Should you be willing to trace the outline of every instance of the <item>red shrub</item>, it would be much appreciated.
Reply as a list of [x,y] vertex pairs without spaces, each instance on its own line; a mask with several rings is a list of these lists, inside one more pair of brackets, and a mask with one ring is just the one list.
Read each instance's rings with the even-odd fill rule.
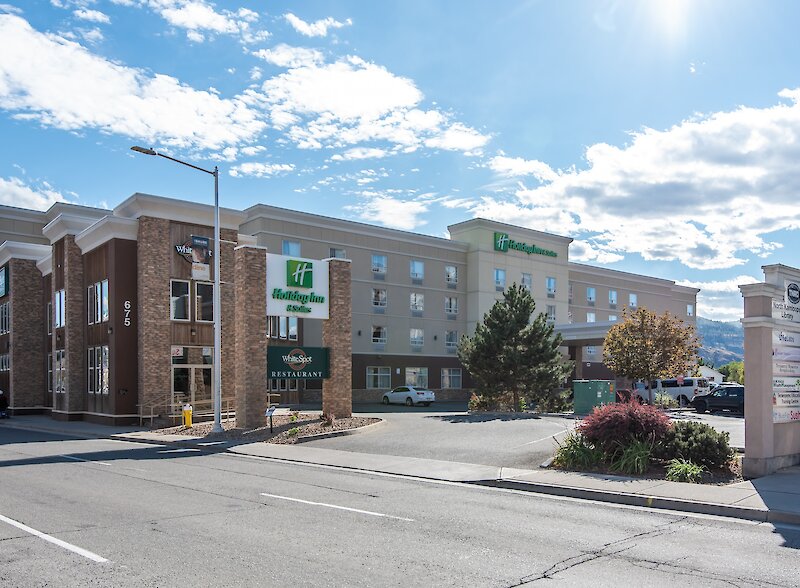
[[665,414],[655,407],[634,402],[616,403],[594,408],[593,412],[585,418],[577,428],[586,440],[607,453],[613,453],[626,446],[633,440],[646,441],[658,441],[665,435],[670,426],[670,419]]

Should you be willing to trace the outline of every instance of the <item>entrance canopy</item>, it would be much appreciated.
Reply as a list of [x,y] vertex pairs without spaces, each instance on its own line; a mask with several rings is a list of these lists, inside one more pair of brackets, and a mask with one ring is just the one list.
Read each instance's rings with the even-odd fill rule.
[[555,332],[562,335],[564,345],[572,347],[585,346],[598,346],[603,345],[604,340],[609,328],[617,323],[614,321],[606,321],[602,322],[555,324]]

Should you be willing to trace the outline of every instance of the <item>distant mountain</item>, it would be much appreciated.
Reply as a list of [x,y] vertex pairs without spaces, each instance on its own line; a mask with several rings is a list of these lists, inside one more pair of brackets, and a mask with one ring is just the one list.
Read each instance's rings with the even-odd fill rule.
[[702,318],[698,316],[696,320],[698,335],[701,341],[701,347],[698,354],[707,363],[717,368],[732,361],[740,361],[744,359],[743,342],[743,331],[741,323],[737,321],[729,322],[721,322]]

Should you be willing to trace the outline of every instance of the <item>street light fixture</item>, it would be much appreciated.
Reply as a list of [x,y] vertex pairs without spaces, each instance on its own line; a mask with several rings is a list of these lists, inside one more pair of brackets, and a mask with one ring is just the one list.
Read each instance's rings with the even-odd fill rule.
[[158,152],[153,149],[133,145],[132,150],[142,154],[161,157],[214,176],[214,233],[215,251],[213,252],[214,262],[213,322],[214,326],[214,350],[213,357],[214,385],[213,395],[214,415],[213,433],[224,432],[221,423],[221,332],[220,273],[220,223],[218,186],[219,172],[217,166],[211,171],[180,160]]

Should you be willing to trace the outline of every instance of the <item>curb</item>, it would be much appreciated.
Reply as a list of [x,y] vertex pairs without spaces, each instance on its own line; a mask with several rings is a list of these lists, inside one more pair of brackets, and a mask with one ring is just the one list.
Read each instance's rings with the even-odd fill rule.
[[324,439],[351,435],[360,433],[377,426],[384,424],[386,421],[383,419],[379,419],[378,422],[373,423],[360,427],[335,431],[300,437],[296,438],[295,444]]

